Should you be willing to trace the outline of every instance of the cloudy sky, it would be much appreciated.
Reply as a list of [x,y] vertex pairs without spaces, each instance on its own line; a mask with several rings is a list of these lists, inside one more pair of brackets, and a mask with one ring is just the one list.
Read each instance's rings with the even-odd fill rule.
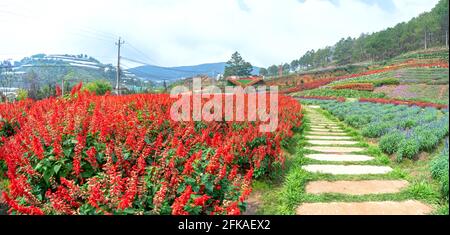
[[341,38],[349,36],[356,37],[363,33],[374,32],[410,19],[421,13],[432,9],[439,0],[201,0],[130,0],[126,1],[106,0],[42,0],[38,1],[24,0],[1,0],[0,5],[0,59],[16,59],[39,53],[87,54],[93,56],[106,63],[114,63],[116,59],[116,51],[114,42],[120,35],[125,41],[123,56],[162,66],[175,66],[226,61],[234,51],[239,51],[245,59],[258,66],[268,66],[275,63],[287,62],[299,57],[309,49],[316,49],[333,44]]

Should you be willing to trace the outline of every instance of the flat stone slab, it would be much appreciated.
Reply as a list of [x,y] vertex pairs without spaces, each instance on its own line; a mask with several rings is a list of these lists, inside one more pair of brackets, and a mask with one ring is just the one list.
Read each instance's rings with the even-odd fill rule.
[[366,180],[362,181],[336,181],[332,182],[328,181],[316,181],[308,183],[306,187],[306,192],[312,194],[335,193],[353,195],[381,194],[396,193],[400,192],[400,191],[409,185],[408,181],[402,180]]
[[322,107],[318,106],[307,106],[308,108],[315,109],[319,109]]
[[353,137],[345,136],[317,136],[309,135],[304,137],[307,139],[324,140],[351,140],[352,138]]
[[333,140],[308,140],[307,142],[314,145],[351,145],[358,144],[358,142],[356,141],[351,141]]
[[343,133],[345,132],[341,129],[334,129],[318,128],[311,128],[311,131],[318,132],[332,132]]
[[296,211],[297,215],[424,215],[429,214],[433,211],[431,207],[419,201],[411,200],[403,201],[398,202],[392,201],[370,202],[341,202],[319,203],[305,203],[298,207]]
[[377,174],[385,174],[390,172],[393,170],[391,167],[383,166],[360,165],[359,165],[308,165],[301,167],[309,172],[316,173],[330,174],[337,175],[356,175]]
[[333,122],[324,123],[316,122],[310,122],[311,125],[322,126],[338,126],[338,124]]
[[366,150],[365,148],[353,147],[327,147],[311,146],[307,146],[306,149],[319,152],[330,153],[348,153],[357,152],[361,152]]
[[315,131],[311,131],[306,134],[313,135],[330,136],[347,136],[347,133],[333,132],[329,132]]
[[310,155],[305,155],[305,157],[316,160],[320,161],[324,161],[343,162],[356,162],[369,161],[374,159],[375,158],[365,155],[358,155],[340,154],[308,154]]
[[317,129],[342,129],[338,126],[334,126],[322,125],[324,126],[316,125],[312,125],[309,127]]
[[322,120],[312,119],[310,122],[311,124],[316,125],[337,125],[337,122],[332,121],[328,120]]

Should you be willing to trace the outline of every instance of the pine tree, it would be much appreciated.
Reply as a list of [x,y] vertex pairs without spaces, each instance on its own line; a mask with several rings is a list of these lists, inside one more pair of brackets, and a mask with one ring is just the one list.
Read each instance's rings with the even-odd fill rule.
[[244,61],[240,54],[236,51],[232,56],[232,58],[227,62],[227,66],[225,67],[224,76],[224,77],[235,76],[250,76],[253,69],[253,66],[248,62]]

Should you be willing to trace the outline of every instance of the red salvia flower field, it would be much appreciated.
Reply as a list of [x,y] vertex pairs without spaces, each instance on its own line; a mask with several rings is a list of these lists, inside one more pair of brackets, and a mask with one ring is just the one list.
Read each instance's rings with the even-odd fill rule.
[[251,191],[251,179],[270,174],[283,167],[284,159],[281,149],[286,140],[293,135],[293,129],[301,126],[301,106],[294,98],[279,96],[279,123],[276,132],[264,133],[259,131],[260,120],[252,122],[200,121],[181,122],[170,120],[170,108],[176,100],[165,94],[156,95],[98,96],[80,91],[81,85],[75,87],[70,96],[63,98],[51,98],[35,102],[30,100],[0,105],[1,123],[0,159],[8,165],[6,175],[10,181],[9,189],[2,194],[10,208],[9,214],[106,214],[171,214],[176,215],[199,214],[240,214],[245,208],[245,201]]

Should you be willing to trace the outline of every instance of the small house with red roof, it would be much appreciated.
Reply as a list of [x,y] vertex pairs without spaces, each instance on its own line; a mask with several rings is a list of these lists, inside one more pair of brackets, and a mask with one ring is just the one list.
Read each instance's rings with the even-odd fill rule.
[[244,88],[246,87],[253,86],[258,87],[256,86],[261,86],[265,84],[263,78],[264,77],[256,76],[242,77],[234,76],[231,76],[226,78],[227,82],[228,80],[228,85],[235,86],[240,86]]

